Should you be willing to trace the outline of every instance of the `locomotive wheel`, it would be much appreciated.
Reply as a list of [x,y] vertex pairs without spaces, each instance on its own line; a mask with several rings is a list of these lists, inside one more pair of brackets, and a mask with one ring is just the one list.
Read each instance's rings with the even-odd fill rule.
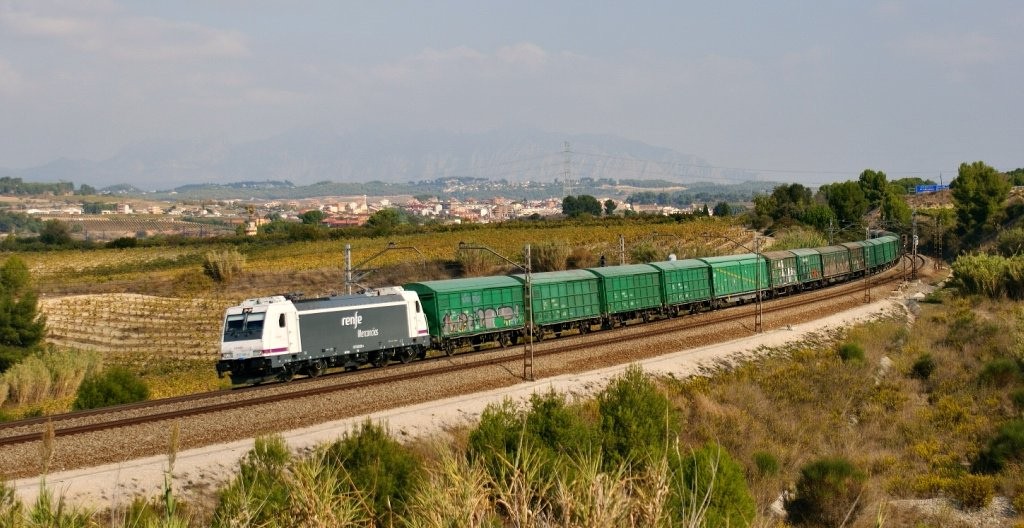
[[383,352],[378,354],[373,358],[372,363],[374,367],[380,368],[388,365],[390,361],[389,355],[385,352]]
[[413,358],[414,353],[410,350],[406,349],[399,352],[398,355],[398,359],[400,363],[405,364],[409,363]]
[[324,372],[325,366],[322,360],[317,359],[311,362],[307,368],[307,373],[310,378],[315,378],[320,376]]
[[283,371],[279,375],[279,379],[283,382],[291,382],[294,378],[295,374],[290,366],[286,366]]

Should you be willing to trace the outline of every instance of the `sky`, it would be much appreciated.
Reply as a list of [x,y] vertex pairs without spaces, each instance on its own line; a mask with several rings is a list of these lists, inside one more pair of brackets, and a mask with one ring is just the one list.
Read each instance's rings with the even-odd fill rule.
[[476,133],[515,125],[566,134],[611,134],[698,156],[715,166],[750,170],[768,179],[821,183],[855,178],[863,169],[883,170],[892,179],[911,176],[949,180],[960,163],[981,160],[1003,171],[1024,166],[1024,1],[723,1],[514,1],[179,0],[172,2],[96,0],[0,0],[0,167],[25,168],[62,158],[103,161],[127,146],[155,139],[254,141],[300,127],[328,125],[344,131],[366,126]]

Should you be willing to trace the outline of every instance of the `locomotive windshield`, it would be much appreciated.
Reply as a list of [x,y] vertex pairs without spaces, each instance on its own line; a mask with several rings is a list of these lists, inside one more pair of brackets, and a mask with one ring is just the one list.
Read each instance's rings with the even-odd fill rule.
[[223,340],[226,342],[247,340],[261,337],[264,325],[265,313],[261,312],[250,312],[248,313],[236,314],[228,315],[225,322]]

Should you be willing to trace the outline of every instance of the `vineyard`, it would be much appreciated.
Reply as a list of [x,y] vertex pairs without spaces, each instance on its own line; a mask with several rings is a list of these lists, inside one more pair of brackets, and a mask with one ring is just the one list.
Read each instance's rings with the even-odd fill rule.
[[88,240],[107,241],[123,237],[150,236],[157,234],[199,237],[229,234],[233,232],[232,228],[220,225],[212,225],[175,219],[164,216],[128,215],[67,215],[55,217],[69,224],[73,230],[80,233]]

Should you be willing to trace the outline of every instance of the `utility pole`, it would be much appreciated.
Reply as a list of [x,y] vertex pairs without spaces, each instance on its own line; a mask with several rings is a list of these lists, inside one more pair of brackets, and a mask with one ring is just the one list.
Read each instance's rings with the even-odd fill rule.
[[571,169],[571,151],[569,141],[564,141],[563,146],[564,161],[563,164],[563,188],[564,196],[572,196],[573,191]]
[[755,333],[762,333],[762,319],[763,315],[761,278],[762,258],[759,246],[760,240],[755,231],[753,242],[753,246],[755,255],[756,269],[755,267],[756,297],[755,319],[754,328]]
[[917,279],[917,270],[916,265],[918,242],[918,236],[916,216],[916,207],[912,211],[912,241],[911,239],[912,247],[911,279]]
[[[871,301],[871,295],[869,279],[868,260],[867,252],[871,251],[867,245],[863,248],[864,256],[864,303],[868,305]],[[870,228],[865,226],[865,241],[870,240]]]

